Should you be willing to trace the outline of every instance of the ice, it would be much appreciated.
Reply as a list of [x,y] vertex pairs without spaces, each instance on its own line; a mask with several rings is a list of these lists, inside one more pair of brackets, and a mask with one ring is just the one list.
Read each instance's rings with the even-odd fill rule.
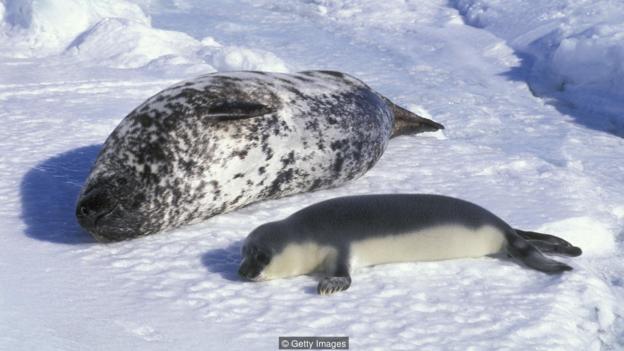
[[[543,2],[476,0],[441,1],[363,0],[242,1],[0,0],[0,229],[0,350],[276,350],[279,335],[345,335],[354,350],[618,350],[624,348],[624,256],[624,177],[622,37],[622,2],[566,0]],[[353,74],[395,102],[446,125],[445,131],[393,138],[380,161],[366,175],[341,187],[263,202],[189,226],[132,241],[105,245],[96,243],[75,223],[74,208],[78,191],[106,137],[126,114],[152,95],[178,81],[214,71],[241,69],[284,71],[327,68]],[[257,225],[280,218],[317,201],[344,195],[394,192],[435,193],[461,197],[484,206],[518,228],[545,232],[562,237],[585,250],[579,258],[560,258],[575,269],[557,277],[527,269],[503,257],[394,264],[357,269],[350,290],[328,298],[315,295],[317,279],[306,276],[261,283],[242,282],[236,274],[242,240]]]
[[234,47],[221,48],[211,55],[211,63],[218,71],[247,70],[261,70],[273,72],[287,72],[289,71],[284,62],[271,52],[262,50],[254,50],[242,47]]
[[150,19],[137,4],[123,0],[5,0],[5,9],[3,25],[4,33],[8,38],[2,44],[2,55],[19,57],[36,56],[44,56],[48,54],[62,51],[79,35],[104,18],[124,18],[134,22],[149,25]]
[[0,38],[5,39],[0,42],[1,55],[12,57],[46,57],[57,54],[62,54],[66,60],[79,60],[84,66],[103,66],[115,68],[134,68],[145,67],[162,75],[168,70],[177,70],[185,74],[211,72],[217,70],[264,70],[284,72],[289,71],[283,61],[272,52],[240,46],[223,46],[210,36],[200,41],[182,32],[159,29],[152,27],[150,18],[138,4],[123,0],[88,1],[84,0],[8,0],[6,9],[0,6]]
[[455,4],[465,16],[467,23],[484,28],[505,40],[524,58],[523,64],[531,86],[538,95],[551,97],[562,102],[558,104],[566,113],[575,114],[575,110],[582,110],[580,118],[593,118],[592,123],[600,128],[607,128],[619,134],[624,127],[624,118],[621,113],[624,106],[624,27],[622,23],[623,3],[614,1],[585,2],[574,0],[559,0],[535,4],[518,0],[503,2],[495,0],[455,0]]
[[174,64],[188,63],[188,59],[183,56],[188,56],[193,50],[197,50],[199,45],[195,39],[183,33],[155,29],[140,23],[118,18],[108,18],[99,22],[87,31],[83,33],[71,43],[66,51],[68,55],[77,57],[87,64],[105,65],[116,68],[135,68],[144,66],[157,58],[174,56],[180,58],[182,62],[174,62]]

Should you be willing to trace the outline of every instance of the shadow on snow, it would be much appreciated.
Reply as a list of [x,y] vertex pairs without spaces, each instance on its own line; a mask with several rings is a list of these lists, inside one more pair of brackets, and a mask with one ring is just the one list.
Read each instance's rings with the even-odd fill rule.
[[[575,105],[568,95],[566,97],[566,85],[563,83],[556,87],[553,86],[554,77],[549,77],[549,73],[536,68],[534,57],[526,53],[515,51],[514,53],[520,60],[520,65],[512,68],[508,71],[501,74],[511,80],[525,82],[534,96],[540,98],[544,99],[546,103],[557,109],[560,113],[571,117],[574,122],[587,128],[612,134],[619,137],[624,137],[624,110],[618,111],[617,109],[623,105],[616,101],[610,101],[605,97],[606,101],[611,105],[615,106],[609,113],[602,107],[592,109]],[[591,94],[591,91],[586,90],[586,94]]]
[[239,240],[230,244],[224,248],[213,249],[203,254],[201,258],[202,264],[211,272],[219,274],[223,278],[230,281],[235,281],[239,282],[243,281],[238,275],[238,267],[241,258],[240,251],[242,246],[243,240]]
[[94,243],[95,241],[88,233],[81,229],[75,218],[75,204],[83,183],[88,175],[102,145],[93,145],[74,149],[49,158],[34,167],[23,177],[20,188],[22,207],[21,217],[27,226],[26,235],[34,239],[56,243],[69,244],[75,244]]

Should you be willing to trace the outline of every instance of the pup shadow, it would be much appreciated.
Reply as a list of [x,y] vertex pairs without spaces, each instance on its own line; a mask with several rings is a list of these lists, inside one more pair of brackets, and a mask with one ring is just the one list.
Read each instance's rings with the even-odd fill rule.
[[219,248],[208,251],[201,256],[201,262],[210,272],[219,274],[223,278],[229,281],[242,282],[247,282],[238,276],[238,268],[241,258],[240,251],[242,246],[243,240],[239,240],[230,244],[224,248]]
[[79,226],[75,218],[75,204],[81,188],[90,171],[102,145],[93,145],[74,149],[54,156],[40,163],[28,171],[22,179],[20,190],[22,208],[21,217],[27,226],[25,233],[28,237],[39,240],[63,244],[78,244],[95,243],[94,239]]

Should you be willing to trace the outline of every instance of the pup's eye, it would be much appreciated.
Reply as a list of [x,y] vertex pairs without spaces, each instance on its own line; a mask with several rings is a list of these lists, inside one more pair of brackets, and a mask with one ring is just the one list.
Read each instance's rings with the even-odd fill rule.
[[259,252],[256,256],[256,260],[259,262],[264,264],[268,264],[270,260],[269,256],[262,252]]

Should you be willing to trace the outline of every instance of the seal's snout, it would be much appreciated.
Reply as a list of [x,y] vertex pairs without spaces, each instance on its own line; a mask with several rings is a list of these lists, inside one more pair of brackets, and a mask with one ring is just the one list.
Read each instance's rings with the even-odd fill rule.
[[116,205],[111,196],[105,190],[94,189],[82,197],[77,204],[76,212],[76,216],[81,226],[90,232],[93,232],[99,220],[106,216],[108,214],[112,212]]
[[243,267],[240,267],[238,271],[239,278],[240,277],[246,279],[248,279],[247,274],[247,273],[244,269],[243,271]]
[[258,280],[260,275],[261,270],[256,266],[251,263],[248,259],[244,259],[239,268],[238,273],[239,276],[244,279],[254,281]]

